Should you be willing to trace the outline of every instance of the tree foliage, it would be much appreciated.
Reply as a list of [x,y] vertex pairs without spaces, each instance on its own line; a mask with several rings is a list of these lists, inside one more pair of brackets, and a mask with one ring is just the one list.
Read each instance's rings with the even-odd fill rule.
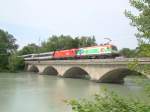
[[93,37],[89,37],[83,36],[82,37],[77,39],[79,39],[78,47],[87,47],[97,45],[96,42],[94,35]]
[[0,29],[0,71],[7,70],[8,68],[8,64],[9,64],[8,60],[10,55],[15,52],[18,47],[16,43],[14,42],[17,40],[13,37],[14,36],[5,31]]
[[131,25],[137,28],[138,32],[137,34],[136,32],[136,36],[138,40],[140,48],[139,50],[142,52],[139,52],[143,54],[140,54],[148,57],[150,57],[150,46],[149,48],[150,44],[150,1],[148,0],[130,0],[130,2],[131,6],[132,6],[138,10],[136,11],[140,12],[136,15],[132,14],[131,11],[125,11],[125,15],[131,20]]
[[20,71],[24,70],[25,65],[24,60],[23,58],[19,57],[15,54],[12,54],[9,58],[9,66],[8,67],[10,72],[13,72]]
[[132,58],[137,56],[137,50],[135,49],[132,50],[128,48],[124,48],[119,51],[120,55],[125,57],[128,58]]
[[42,46],[41,49],[43,52],[52,51],[60,50],[65,49],[70,49],[76,47],[74,44],[74,39],[70,36],[63,36],[65,35],[57,36],[53,35],[52,37],[49,37],[48,41],[42,42]]
[[41,52],[45,52],[52,51],[61,50],[75,48],[84,47],[96,45],[96,42],[95,37],[85,37],[85,36],[80,38],[78,37],[72,38],[74,37],[69,36],[65,36],[63,35],[57,36],[53,35],[52,37],[49,37],[48,41],[42,42],[41,51]]
[[[131,6],[132,6],[137,9],[138,13],[137,15],[132,14],[131,11],[125,11],[125,15],[131,20],[131,25],[137,28],[138,32],[136,35],[137,39],[139,43],[138,49],[138,53],[137,55],[141,57],[150,57],[150,1],[148,0],[130,0],[130,2]],[[149,68],[149,65],[146,65],[146,67],[142,67],[143,71],[147,73],[149,72],[149,69],[146,68]]]
[[36,53],[40,52],[39,49],[40,51],[40,47],[37,45],[33,43],[32,44],[28,44],[28,45],[23,47],[18,53],[19,55],[23,55]]
[[141,44],[138,49],[139,49],[138,52],[138,56],[141,57],[150,57],[150,44]]
[[[138,32],[137,34],[136,32],[136,36],[139,43],[138,50],[138,56],[143,57],[150,57],[150,0],[130,0],[130,2],[131,6],[137,9],[138,13],[137,15],[131,13],[133,12],[129,11],[125,11],[125,15],[131,20],[131,25],[137,28]],[[147,75],[149,75],[150,73],[150,69],[149,71],[150,65],[145,65],[142,67],[141,68],[139,64],[132,64],[136,67],[135,68],[141,71]],[[149,84],[145,84],[147,85],[143,87],[145,88],[149,88],[145,90],[149,91],[146,93],[150,93],[150,83],[147,83]]]

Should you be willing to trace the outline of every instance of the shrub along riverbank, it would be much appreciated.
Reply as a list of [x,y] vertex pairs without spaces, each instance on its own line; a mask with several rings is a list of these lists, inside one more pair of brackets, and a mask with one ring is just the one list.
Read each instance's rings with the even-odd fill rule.
[[86,100],[86,99],[78,101],[79,100],[73,100],[67,101],[68,104],[72,106],[72,111],[75,112],[150,112],[150,103],[145,103],[141,101],[133,99],[129,99],[121,97],[112,92],[104,91],[103,94],[98,94],[94,96],[94,100],[92,101]]
[[15,55],[11,55],[8,57],[8,61],[7,65],[4,65],[6,66],[1,68],[0,66],[0,72],[20,72],[24,71],[25,65],[23,58],[21,58],[14,54]]

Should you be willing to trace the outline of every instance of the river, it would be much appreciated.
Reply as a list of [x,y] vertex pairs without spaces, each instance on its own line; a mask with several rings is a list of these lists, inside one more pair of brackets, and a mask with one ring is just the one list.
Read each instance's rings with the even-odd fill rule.
[[77,99],[84,98],[91,98],[89,97],[96,93],[101,92],[101,87],[106,87],[110,90],[112,90],[123,96],[128,97],[136,97],[143,100],[147,100],[143,92],[143,88],[139,86],[135,83],[130,80],[127,79],[123,85],[119,84],[110,84],[96,83],[88,80],[78,79],[62,78],[55,76],[40,75],[32,73],[0,73],[0,112],[65,112],[70,111],[70,107],[65,104],[63,100],[75,98]]

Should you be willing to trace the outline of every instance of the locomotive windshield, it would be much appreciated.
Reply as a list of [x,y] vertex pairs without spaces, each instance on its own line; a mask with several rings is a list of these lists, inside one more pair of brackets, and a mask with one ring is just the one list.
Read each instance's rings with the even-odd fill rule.
[[113,50],[117,51],[117,47],[116,46],[112,46],[112,50]]

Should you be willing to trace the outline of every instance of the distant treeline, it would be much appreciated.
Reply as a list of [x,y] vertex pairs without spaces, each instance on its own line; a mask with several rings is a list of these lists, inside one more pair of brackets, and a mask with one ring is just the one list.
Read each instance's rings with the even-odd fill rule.
[[94,36],[90,37],[84,36],[80,37],[76,37],[74,38],[70,36],[66,36],[62,35],[58,36],[54,35],[50,37],[49,37],[47,41],[41,42],[41,46],[39,46],[33,43],[23,47],[23,49],[19,51],[19,54],[22,55],[33,53],[46,52],[54,51],[59,50],[61,50],[75,48],[85,47],[97,45],[96,40]]

